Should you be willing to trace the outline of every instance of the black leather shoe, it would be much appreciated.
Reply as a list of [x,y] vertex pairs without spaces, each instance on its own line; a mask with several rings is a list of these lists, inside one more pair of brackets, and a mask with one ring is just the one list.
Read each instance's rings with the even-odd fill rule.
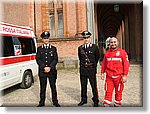
[[93,107],[94,105],[94,107],[98,107],[98,103],[94,103]]
[[36,107],[41,107],[46,106],[44,104],[40,104]]
[[87,101],[82,101],[77,105],[80,106],[81,106],[87,103]]
[[61,107],[59,103],[54,103],[52,104],[56,107]]

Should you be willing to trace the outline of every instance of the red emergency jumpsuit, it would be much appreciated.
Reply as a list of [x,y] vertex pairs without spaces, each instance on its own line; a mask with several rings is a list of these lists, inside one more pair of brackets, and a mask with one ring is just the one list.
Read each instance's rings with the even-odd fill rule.
[[111,49],[106,52],[104,56],[104,58],[102,64],[101,73],[105,73],[106,72],[105,89],[104,105],[105,106],[110,106],[110,105],[112,101],[112,96],[114,88],[115,88],[115,97],[114,106],[121,106],[122,94],[123,88],[124,90],[124,85],[121,80],[123,75],[128,75],[129,67],[128,55],[127,55],[126,51],[120,48],[115,49],[117,50],[111,50]]

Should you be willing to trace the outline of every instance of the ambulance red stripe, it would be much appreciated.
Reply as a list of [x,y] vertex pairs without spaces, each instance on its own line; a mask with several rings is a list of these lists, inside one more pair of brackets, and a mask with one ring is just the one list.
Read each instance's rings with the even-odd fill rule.
[[37,55],[30,55],[26,56],[27,55],[23,56],[18,56],[10,57],[6,58],[8,57],[0,59],[0,66],[5,65],[17,63],[22,62],[33,60],[35,60],[36,56]]

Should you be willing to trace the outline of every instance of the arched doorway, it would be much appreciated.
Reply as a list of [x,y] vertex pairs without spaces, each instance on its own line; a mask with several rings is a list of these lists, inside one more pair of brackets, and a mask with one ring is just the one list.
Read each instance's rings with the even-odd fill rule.
[[103,58],[104,51],[105,45],[105,40],[110,36],[115,36],[118,38],[119,42],[119,47],[120,47],[126,50],[129,56],[132,61],[142,61],[143,55],[142,48],[138,48],[141,47],[143,47],[143,24],[143,2],[139,3],[121,4],[108,3],[110,4],[99,3],[96,3],[95,6],[95,11],[97,19],[97,30],[98,40],[98,44],[100,48],[101,56],[101,61]]

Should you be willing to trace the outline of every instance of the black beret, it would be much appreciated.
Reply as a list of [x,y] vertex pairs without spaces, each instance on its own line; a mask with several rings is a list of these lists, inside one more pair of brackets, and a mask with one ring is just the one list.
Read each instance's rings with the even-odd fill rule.
[[84,38],[87,38],[91,36],[92,34],[91,33],[87,31],[84,31],[81,33]]
[[50,33],[46,31],[44,31],[41,35],[41,37],[46,39],[50,37]]

